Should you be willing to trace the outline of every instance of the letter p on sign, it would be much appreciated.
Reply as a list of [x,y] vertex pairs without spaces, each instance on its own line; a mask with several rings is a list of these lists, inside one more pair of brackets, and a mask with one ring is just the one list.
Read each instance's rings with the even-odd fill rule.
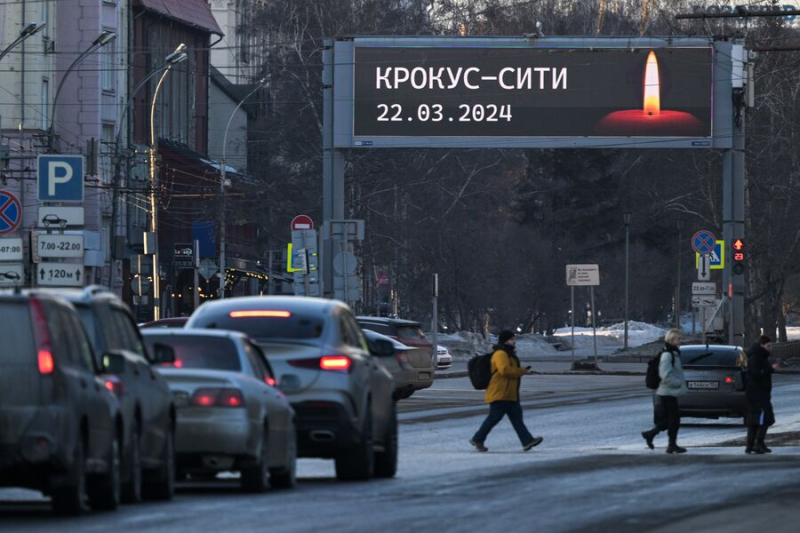
[[38,187],[38,199],[42,201],[65,202],[82,202],[84,197],[84,157],[79,155],[53,155],[39,155],[37,169]]

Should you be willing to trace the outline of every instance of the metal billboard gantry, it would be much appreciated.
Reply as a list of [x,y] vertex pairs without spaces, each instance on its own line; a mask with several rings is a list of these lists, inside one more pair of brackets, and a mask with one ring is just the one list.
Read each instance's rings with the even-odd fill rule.
[[[745,57],[742,43],[701,38],[495,37],[396,37],[354,36],[327,40],[323,52],[323,216],[325,225],[344,217],[344,150],[390,148],[668,148],[723,150],[724,196],[724,240],[744,236],[744,110]],[[725,268],[723,281],[733,289],[733,303],[729,308],[731,343],[743,341],[743,279]],[[323,292],[332,296],[332,257],[344,251],[343,241],[332,236],[323,240]]]

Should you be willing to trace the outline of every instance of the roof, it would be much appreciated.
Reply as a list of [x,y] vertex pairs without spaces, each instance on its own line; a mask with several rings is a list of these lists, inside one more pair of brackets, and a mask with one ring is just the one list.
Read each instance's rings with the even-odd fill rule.
[[694,344],[692,345],[682,345],[680,348],[681,351],[688,350],[706,350],[729,351],[734,351],[743,350],[743,348],[738,346],[725,345],[713,344]]
[[363,322],[378,323],[389,324],[397,326],[421,326],[420,322],[409,320],[396,318],[384,317],[359,316],[356,317],[358,322]]
[[201,329],[171,328],[150,328],[141,330],[142,335],[146,337],[212,337],[233,339],[236,338],[246,338],[248,336],[240,332],[229,330]]
[[247,96],[248,92],[252,90],[254,86],[250,85],[234,84],[216,67],[210,64],[210,80],[217,86],[233,101],[237,103],[241,101]]
[[194,316],[212,312],[223,312],[237,310],[285,310],[297,313],[326,313],[336,304],[344,306],[340,301],[319,298],[292,296],[253,296],[247,297],[228,298],[223,300],[216,300],[204,303],[190,318],[191,323]]
[[181,22],[204,31],[222,36],[224,34],[214,18],[207,0],[136,0],[137,4],[146,10],[152,11],[167,17]]

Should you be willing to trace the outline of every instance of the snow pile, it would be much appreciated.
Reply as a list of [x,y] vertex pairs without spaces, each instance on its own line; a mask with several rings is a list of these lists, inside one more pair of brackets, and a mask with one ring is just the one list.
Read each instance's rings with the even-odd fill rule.
[[[468,332],[459,332],[454,334],[439,335],[437,339],[439,344],[447,347],[453,357],[457,359],[467,359],[475,355],[489,352],[497,342],[497,337],[491,334],[485,338],[479,334]],[[553,354],[558,353],[557,349],[541,335],[521,334],[516,337],[518,355],[523,358],[529,356]]]
[[[628,321],[629,347],[636,347],[656,341],[663,337],[667,333],[665,329],[645,323],[633,321]],[[624,342],[624,322],[612,326],[597,328],[597,346],[622,346]],[[587,348],[593,346],[593,328],[575,327],[575,342],[576,348]],[[554,335],[558,337],[564,337],[569,343],[571,335],[571,327],[557,329]]]

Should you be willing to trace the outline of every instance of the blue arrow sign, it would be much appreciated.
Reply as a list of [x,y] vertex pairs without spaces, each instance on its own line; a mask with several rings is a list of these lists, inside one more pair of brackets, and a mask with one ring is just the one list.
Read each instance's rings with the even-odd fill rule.
[[0,189],[0,236],[15,231],[20,224],[22,219],[22,207],[18,199],[11,193]]

